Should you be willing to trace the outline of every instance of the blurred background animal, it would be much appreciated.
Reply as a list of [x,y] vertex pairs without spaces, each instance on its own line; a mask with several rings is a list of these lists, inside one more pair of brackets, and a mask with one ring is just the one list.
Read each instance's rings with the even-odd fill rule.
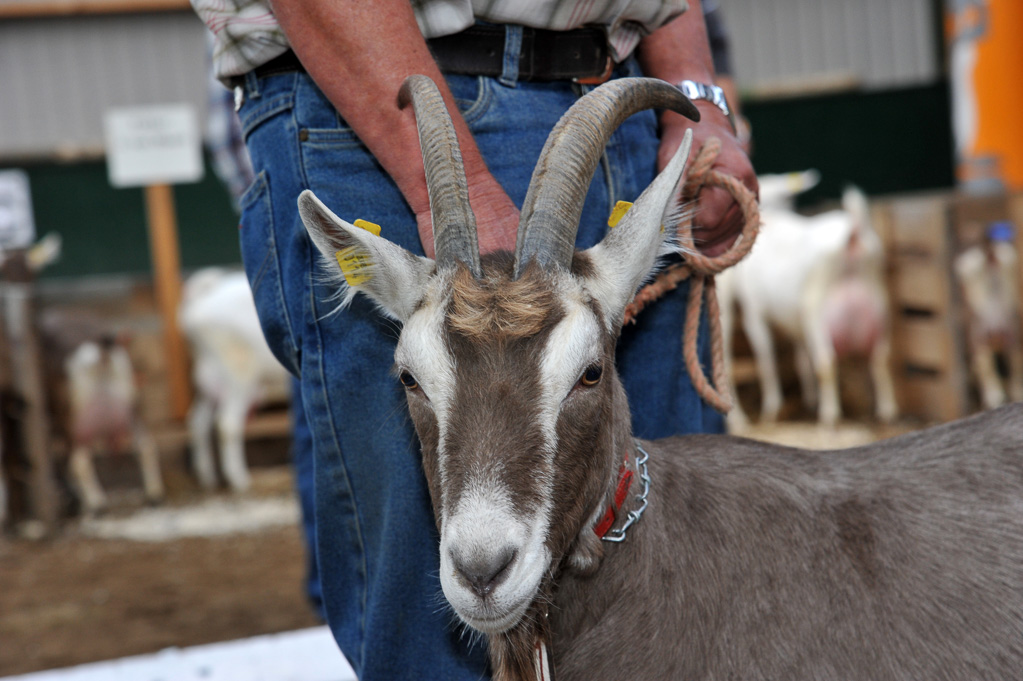
[[[890,346],[887,297],[883,277],[883,245],[871,225],[867,198],[858,188],[849,187],[842,196],[842,208],[807,217],[793,211],[793,197],[817,183],[819,175],[814,171],[761,178],[761,234],[748,257],[716,278],[722,313],[722,323],[729,366],[735,302],[740,306],[743,326],[755,356],[761,390],[761,419],[775,421],[782,405],[782,394],[771,331],[777,331],[793,341],[804,403],[809,407],[816,405],[819,422],[833,426],[841,417],[836,363],[844,356],[867,357],[874,388],[876,415],[886,423],[895,419],[898,412],[889,364]],[[729,426],[733,431],[745,428],[749,421],[738,404],[729,415]]]
[[214,268],[196,271],[185,283],[179,321],[191,348],[195,394],[188,418],[192,449],[192,469],[203,487],[213,488],[217,481],[211,438],[212,429],[216,426],[222,474],[232,491],[248,490],[250,479],[244,449],[244,429],[247,416],[253,408],[264,402],[286,400],[289,394],[289,375],[269,350],[260,327],[248,282],[243,272]]
[[[992,224],[983,243],[969,248],[957,256],[954,263],[954,270],[961,288],[966,311],[967,336],[971,367],[983,405],[988,409],[1005,403],[1006,391],[1013,402],[1023,400],[1023,348],[1021,344],[1017,256],[1012,242],[1013,234],[1012,226],[1005,222]],[[998,363],[999,355],[1008,367],[1007,391],[1000,374]]]
[[64,437],[70,452],[68,467],[70,481],[85,515],[94,515],[107,509],[108,500],[96,472],[93,457],[99,453],[119,454],[131,451],[138,457],[146,499],[152,503],[160,502],[165,495],[156,445],[139,415],[136,379],[125,338],[116,336],[101,319],[86,313],[71,314],[59,311],[50,311],[42,317],[40,324],[47,360],[52,407],[58,430]]

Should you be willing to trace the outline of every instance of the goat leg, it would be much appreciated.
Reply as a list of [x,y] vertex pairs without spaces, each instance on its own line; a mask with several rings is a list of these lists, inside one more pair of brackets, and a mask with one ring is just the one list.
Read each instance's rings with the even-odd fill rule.
[[1015,402],[1019,401],[1023,401],[1023,348],[1020,348],[1018,339],[1013,339],[1007,352],[1007,359],[1009,367],[1009,391],[1010,399]]
[[878,419],[885,423],[892,423],[898,416],[898,409],[890,366],[890,339],[884,335],[876,344],[870,356],[870,369],[875,392],[876,412]]
[[193,472],[202,487],[210,490],[216,486],[216,475],[213,460],[212,448],[210,438],[214,415],[214,405],[211,399],[205,396],[201,396],[196,398],[191,407],[188,418],[189,429],[192,443],[191,460]]
[[70,470],[76,487],[87,515],[94,515],[105,509],[107,505],[107,500],[98,479],[93,463],[90,448],[84,445],[77,445],[74,449],[70,459]]
[[994,352],[988,343],[976,345],[972,360],[973,368],[984,407],[990,409],[1001,406],[1005,401],[1005,394],[997,370]]
[[217,426],[219,435],[220,453],[223,474],[231,489],[236,492],[246,491],[250,485],[250,477],[248,472],[244,449],[244,427],[250,404],[243,400],[227,400],[221,406],[217,419]]
[[165,493],[160,470],[158,449],[152,437],[141,423],[137,423],[134,429],[134,446],[141,470],[146,497],[150,503],[157,503],[163,500]]

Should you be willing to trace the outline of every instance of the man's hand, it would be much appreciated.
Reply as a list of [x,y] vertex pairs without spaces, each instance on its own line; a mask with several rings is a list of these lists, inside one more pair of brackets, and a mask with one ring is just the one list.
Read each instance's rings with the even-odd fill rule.
[[[707,102],[698,101],[697,105],[701,113],[701,122],[694,123],[677,114],[667,112],[662,115],[661,144],[658,153],[658,172],[667,165],[680,144],[686,130],[692,128],[694,136],[690,164],[705,142],[713,136],[721,140],[721,150],[713,166],[714,170],[737,178],[755,194],[758,190],[757,179],[751,163],[733,132],[729,121],[717,107]],[[693,234],[697,248],[707,256],[718,256],[729,249],[744,227],[744,218],[740,207],[726,190],[714,187],[707,187],[701,191],[697,198],[698,204],[694,221]]]
[[[455,127],[469,185],[469,197],[477,222],[481,254],[502,249],[514,250],[519,212],[487,168],[443,78],[428,49],[408,0],[375,0],[369,3],[352,0],[273,0],[274,11],[293,48],[316,83],[394,181],[415,215],[424,250],[432,258],[434,254],[432,221],[413,108],[398,109],[397,94],[407,75],[422,74],[431,78],[441,91]],[[387,26],[386,36],[380,33],[380,26]]]
[[[688,11],[641,40],[636,55],[645,75],[660,78],[670,83],[678,83],[685,79],[710,84],[715,82],[705,23],[699,0],[690,0]],[[663,168],[681,143],[685,130],[691,128],[694,134],[692,155],[696,154],[706,140],[716,136],[723,144],[713,169],[736,177],[754,192],[758,191],[757,181],[751,164],[735,136],[727,117],[713,104],[703,101],[696,101],[702,117],[698,124],[672,112],[661,114],[661,142],[658,158],[658,169]],[[743,228],[741,208],[724,189],[707,188],[698,195],[698,212],[694,219],[694,236],[698,248],[706,255],[715,256],[726,252]]]
[[[477,178],[469,178],[469,199],[477,224],[477,235],[480,255],[502,250],[513,252],[516,244],[519,215],[519,211],[510,198],[491,175],[488,173]],[[435,257],[432,224],[432,218],[428,204],[415,208],[418,227],[426,255],[431,258]]]

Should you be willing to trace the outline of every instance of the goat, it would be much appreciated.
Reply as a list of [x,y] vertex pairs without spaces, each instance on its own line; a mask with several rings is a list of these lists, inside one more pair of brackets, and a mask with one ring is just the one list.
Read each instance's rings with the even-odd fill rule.
[[[44,369],[50,395],[50,411],[55,418],[57,431],[66,439],[70,452],[67,470],[84,515],[91,516],[107,509],[108,500],[96,473],[93,459],[97,452],[121,453],[131,450],[138,459],[146,500],[154,504],[163,500],[165,493],[161,472],[158,449],[140,414],[134,366],[125,343],[111,331],[110,324],[92,313],[50,310],[41,315],[39,326],[41,342],[47,360]],[[57,259],[62,245],[59,235],[49,235],[29,250],[28,259],[31,267],[38,268]]]
[[1023,663],[1023,409],[1016,406],[874,445],[833,453],[804,451],[727,436],[691,435],[652,441],[633,440],[627,400],[615,369],[614,352],[625,307],[671,238],[676,195],[691,145],[691,136],[613,230],[595,247],[576,253],[573,241],[587,187],[611,132],[628,114],[652,106],[695,116],[691,103],[670,85],[653,79],[621,79],[602,85],[580,99],[557,124],[539,158],[522,210],[516,252],[480,256],[456,136],[440,94],[428,78],[414,75],[403,86],[398,102],[412,101],[419,126],[435,233],[436,260],[421,257],[337,217],[307,189],[298,198],[300,216],[346,300],[361,291],[403,326],[395,350],[395,373],[405,388],[440,534],[440,580],[445,597],[463,623],[486,635],[495,680],[549,678],[550,665],[561,679],[1005,679],[1017,677]]
[[1020,345],[1020,315],[1018,305],[1018,275],[1015,248],[1006,240],[988,240],[983,245],[970,247],[955,258],[954,269],[962,290],[968,318],[967,325],[972,369],[984,406],[991,409],[1004,403],[1006,396],[996,365],[996,353],[1003,353],[1009,367],[1009,395],[1013,401],[1023,400],[1023,349]]
[[289,393],[288,373],[272,354],[264,338],[248,283],[243,272],[233,272],[217,268],[207,268],[194,273],[185,283],[179,316],[180,324],[192,351],[195,394],[188,418],[192,449],[193,471],[202,486],[209,489],[217,485],[210,436],[215,419],[223,474],[231,489],[239,492],[248,489],[250,481],[244,450],[244,429],[247,416],[254,407],[266,401],[286,400]]
[[92,314],[49,310],[40,319],[41,338],[48,361],[48,382],[52,398],[51,411],[55,415],[58,429],[66,437],[70,448],[69,475],[85,515],[92,516],[107,509],[108,501],[95,470],[93,458],[97,451],[119,453],[131,450],[138,457],[146,499],[152,504],[163,500],[164,492],[157,447],[138,413],[138,401],[133,363],[123,342],[111,333],[107,324]]
[[[867,198],[856,188],[848,188],[843,195],[843,208],[807,218],[792,211],[782,194],[761,208],[762,229],[756,244],[745,259],[716,278],[724,339],[730,344],[733,299],[740,303],[743,326],[754,352],[761,384],[763,420],[775,421],[782,404],[782,393],[776,366],[771,332],[774,328],[795,341],[797,365],[804,401],[810,407],[817,401],[819,422],[832,426],[841,416],[837,377],[837,360],[844,356],[868,356],[878,418],[886,422],[894,420],[898,412],[889,364],[891,343],[883,275],[882,243],[871,227]],[[729,428],[735,432],[746,427],[746,417],[738,406],[729,415]],[[795,182],[797,189],[807,183]]]
[[69,465],[87,514],[93,514],[105,508],[107,503],[92,462],[92,452],[101,447],[117,452],[131,446],[138,456],[147,500],[154,503],[163,499],[164,493],[156,445],[138,416],[134,371],[127,350],[110,337],[104,337],[96,341],[88,341],[78,346],[64,364],[68,379],[72,420],[71,431],[73,447]]
[[794,197],[814,187],[820,182],[820,172],[814,169],[809,169],[804,171],[776,174],[758,174],[758,197],[761,210],[774,208],[776,209],[794,211]]

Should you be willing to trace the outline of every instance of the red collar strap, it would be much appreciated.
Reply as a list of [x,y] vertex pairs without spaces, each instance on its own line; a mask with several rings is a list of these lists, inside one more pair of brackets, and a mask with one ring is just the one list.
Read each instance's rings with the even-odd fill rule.
[[598,537],[603,538],[608,533],[615,523],[619,512],[631,486],[633,478],[633,471],[628,468],[629,458],[628,452],[626,452],[624,461],[619,470],[617,486],[613,501],[608,507],[601,519],[594,527],[594,531]]

